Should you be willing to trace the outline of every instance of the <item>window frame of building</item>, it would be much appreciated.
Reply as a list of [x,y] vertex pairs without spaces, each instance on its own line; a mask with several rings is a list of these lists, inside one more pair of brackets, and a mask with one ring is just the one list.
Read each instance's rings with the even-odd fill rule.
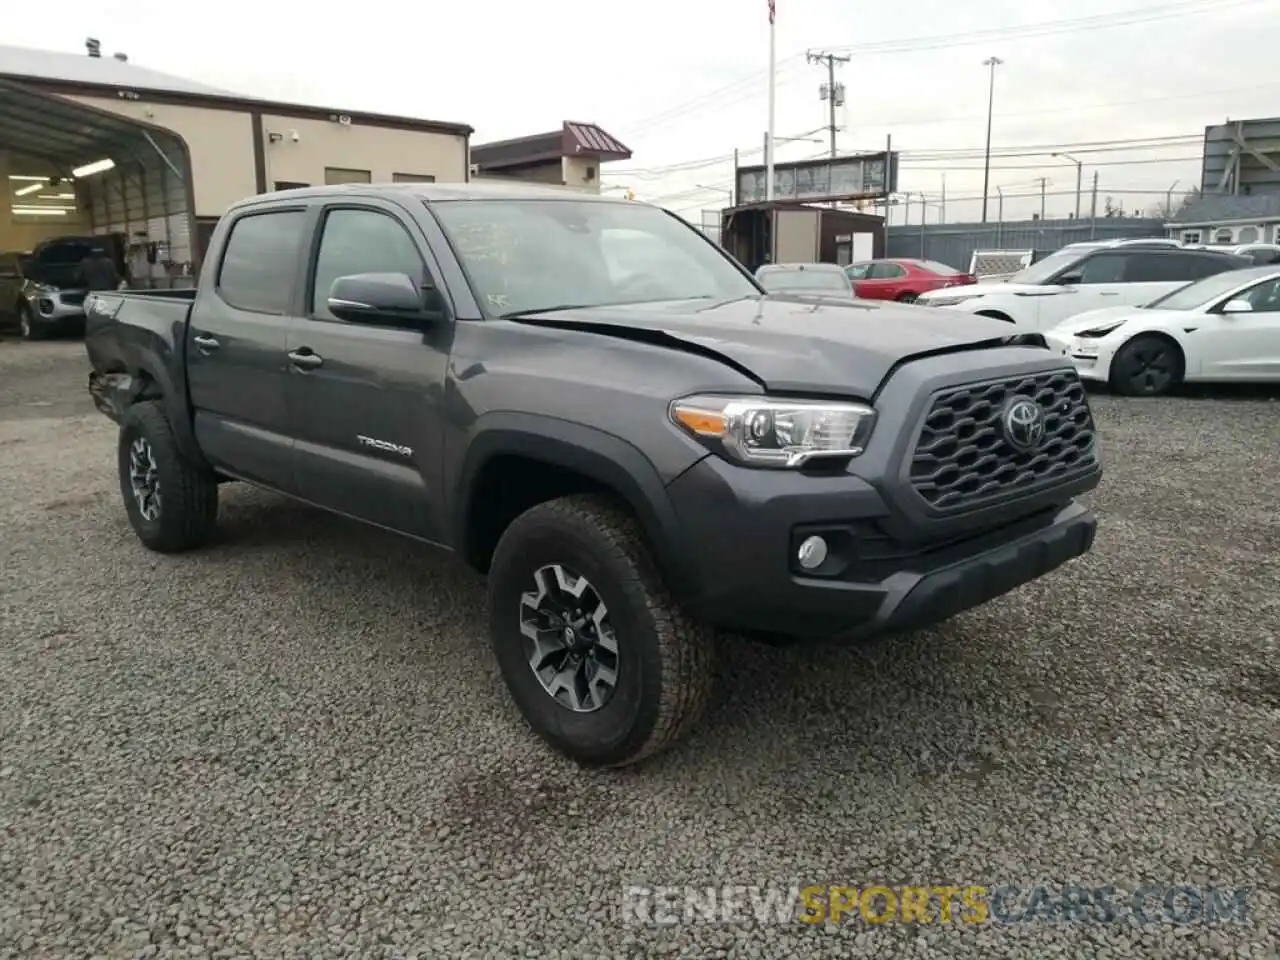
[[[231,224],[219,258],[214,288],[220,299],[234,310],[269,316],[285,316],[289,314],[293,297],[293,287],[298,259],[308,235],[307,222],[308,213],[305,207],[287,207],[242,214]],[[288,256],[284,262],[264,272],[280,278],[283,284],[283,298],[279,305],[258,303],[251,305],[236,302],[234,295],[228,297],[224,274],[228,265],[228,254],[232,253],[237,231],[250,221],[283,216],[296,218],[297,245],[286,252]],[[271,244],[269,249],[280,249],[278,244]]]
[[326,185],[357,184],[372,184],[372,175],[370,170],[364,170],[353,168],[342,168],[325,166],[324,171]]
[[289,190],[309,188],[311,184],[305,182],[287,181],[275,181],[273,185],[276,192]]
[[1199,230],[1182,231],[1181,242],[1185,244],[1198,244],[1202,243],[1202,232]]
[[437,179],[435,175],[423,174],[401,173],[397,172],[392,174],[392,183],[435,183]]

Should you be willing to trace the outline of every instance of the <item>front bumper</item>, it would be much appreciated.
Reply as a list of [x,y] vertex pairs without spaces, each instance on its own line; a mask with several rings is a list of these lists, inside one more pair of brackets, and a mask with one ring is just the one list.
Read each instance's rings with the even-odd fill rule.
[[[687,558],[696,568],[701,589],[687,604],[694,615],[724,630],[773,633],[805,638],[860,638],[926,626],[983,603],[1039,577],[1091,549],[1097,521],[1087,509],[1068,500],[1028,515],[1011,515],[1007,523],[945,539],[910,544],[886,533],[890,511],[874,486],[848,474],[829,477],[799,477],[783,471],[741,470],[710,457],[690,469],[668,488],[683,530]],[[817,531],[834,546],[818,575],[805,575],[793,560],[799,540]]]
[[1116,348],[1102,342],[1104,338],[1081,338],[1051,330],[1043,334],[1047,345],[1054,352],[1068,358],[1072,363],[1081,379],[1106,383],[1109,379],[1110,364]]
[[84,301],[86,295],[85,291],[47,290],[29,295],[29,301],[34,308],[35,320],[43,328],[49,330],[83,330],[85,322]]

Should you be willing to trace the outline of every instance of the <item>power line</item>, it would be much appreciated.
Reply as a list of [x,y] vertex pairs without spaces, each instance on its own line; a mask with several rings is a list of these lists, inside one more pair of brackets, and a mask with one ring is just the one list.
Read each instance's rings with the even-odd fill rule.
[[838,106],[842,106],[845,101],[845,89],[843,83],[837,83],[835,79],[835,68],[837,64],[847,64],[851,57],[838,55],[828,52],[810,52],[806,53],[806,60],[811,64],[825,65],[828,79],[820,88],[820,98],[828,103],[829,117],[830,154],[833,159],[837,156],[837,134],[836,111]]
[[[966,33],[874,43],[837,46],[830,48],[863,56],[905,53],[1098,30],[1232,9],[1273,0],[1196,0],[1159,7],[1134,8],[1109,14],[1040,22]],[[634,125],[621,127],[631,136],[659,127],[712,107],[719,109],[756,95],[757,86],[767,80],[768,70],[760,70],[744,76],[728,84],[640,120]],[[794,75],[786,81],[780,80],[783,73],[793,73],[803,54],[792,54],[778,62],[774,80],[779,84],[793,80]]]
[[[1100,161],[1089,163],[1089,167],[1127,166],[1153,164],[1164,164],[1186,162],[1201,162],[1203,158],[1199,156]],[[913,171],[980,171],[984,167],[971,165],[921,166],[902,162],[902,169]],[[993,165],[990,170],[1020,171],[1025,170],[1066,169],[1066,164],[1049,164]]]

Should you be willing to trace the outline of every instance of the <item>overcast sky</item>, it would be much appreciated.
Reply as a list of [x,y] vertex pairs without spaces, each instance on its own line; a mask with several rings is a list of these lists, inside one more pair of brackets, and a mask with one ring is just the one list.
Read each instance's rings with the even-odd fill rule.
[[[471,123],[479,142],[554,129],[565,119],[596,122],[630,146],[635,157],[606,168],[606,184],[627,186],[696,220],[700,209],[723,205],[733,176],[729,159],[682,171],[663,169],[685,161],[727,157],[735,147],[757,151],[743,162],[760,162],[759,148],[767,122],[768,0],[657,0],[624,6],[578,0],[539,3],[478,1],[440,5],[374,0],[333,8],[227,0],[184,8],[152,0],[62,0],[56,16],[7,17],[5,43],[81,52],[86,34],[102,40],[104,56],[122,49],[137,64],[263,97]],[[856,4],[843,0],[777,0],[777,135],[813,132],[827,121],[817,90],[825,72],[804,62],[806,48],[831,49],[853,57],[838,73],[848,100],[838,117],[840,151],[883,149],[887,134],[903,153],[900,189],[929,195],[929,222],[937,221],[945,173],[948,221],[976,218],[980,208],[988,74],[982,59],[997,55],[993,149],[997,154],[1034,146],[1037,155],[994,159],[991,185],[1004,188],[1008,220],[1040,210],[1038,177],[1048,177],[1046,213],[1063,217],[1074,208],[1076,167],[1052,156],[1055,144],[1084,162],[1085,215],[1092,174],[1098,171],[1101,195],[1124,195],[1127,207],[1154,205],[1176,180],[1179,190],[1198,180],[1202,127],[1225,119],[1280,115],[1280,0],[1076,0],[1071,5],[1041,0],[948,2],[925,0]],[[779,144],[778,160],[805,158],[826,150],[824,131],[817,142]],[[1095,149],[1102,141],[1171,138],[1146,149]]]

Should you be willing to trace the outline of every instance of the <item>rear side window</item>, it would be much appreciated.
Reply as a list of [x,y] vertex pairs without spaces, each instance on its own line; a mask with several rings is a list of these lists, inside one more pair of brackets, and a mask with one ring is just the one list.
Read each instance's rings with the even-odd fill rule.
[[960,275],[960,271],[940,262],[928,260],[920,261],[919,266],[932,273],[943,276],[955,276]]
[[1161,282],[1188,282],[1206,274],[1197,272],[1197,263],[1205,259],[1194,254],[1171,253],[1167,254],[1135,253],[1129,256],[1124,278],[1126,282],[1138,283]]
[[898,264],[888,263],[878,263],[873,265],[868,275],[868,279],[874,279],[879,280],[899,278],[906,275],[906,270]]
[[223,254],[217,284],[219,295],[233,308],[261,313],[282,314],[289,310],[293,280],[303,239],[305,211],[289,210],[243,216],[234,223]]
[[1199,279],[1218,274],[1229,270],[1238,269],[1249,265],[1245,260],[1232,257],[1197,255],[1191,265],[1192,278]]

